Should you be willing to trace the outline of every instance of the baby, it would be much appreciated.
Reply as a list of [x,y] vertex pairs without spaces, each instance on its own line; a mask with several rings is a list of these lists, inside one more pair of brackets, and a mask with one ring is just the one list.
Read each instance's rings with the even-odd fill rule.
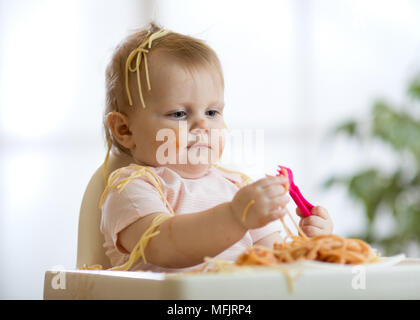
[[[224,146],[224,82],[221,65],[215,52],[200,40],[158,28],[154,23],[147,28],[133,34],[118,46],[107,69],[107,96],[104,126],[108,141],[116,153],[124,153],[132,157],[132,165],[115,171],[110,177],[101,202],[102,216],[101,231],[104,235],[106,253],[114,267],[128,262],[133,249],[143,257],[130,264],[130,270],[146,270],[162,272],[177,272],[200,268],[205,257],[215,257],[233,261],[247,248],[254,245],[261,245],[271,248],[275,242],[282,242],[280,218],[286,214],[289,197],[285,190],[286,178],[282,176],[268,176],[253,183],[243,174],[226,170],[216,164],[222,154]],[[312,216],[299,220],[302,229],[308,237],[332,232],[332,222],[326,210],[321,207],[313,207]],[[162,132],[167,139],[163,143]]]

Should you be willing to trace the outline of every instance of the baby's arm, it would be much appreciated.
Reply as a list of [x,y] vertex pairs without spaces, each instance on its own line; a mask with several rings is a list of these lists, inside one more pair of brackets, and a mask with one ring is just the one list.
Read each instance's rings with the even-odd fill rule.
[[[160,225],[159,229],[160,233],[151,239],[144,252],[149,263],[168,268],[180,268],[192,266],[202,263],[205,256],[214,257],[241,239],[249,229],[259,228],[284,215],[284,208],[289,200],[282,185],[286,182],[285,177],[270,177],[261,179],[239,190],[232,201],[224,203],[204,211],[172,217]],[[152,221],[159,213],[154,213],[138,220],[120,232],[118,238],[118,245],[130,253],[137,242],[150,225]],[[256,200],[254,204],[250,207],[245,221],[242,220],[244,209],[252,200]]]
[[[160,233],[151,239],[146,248],[145,253],[148,262],[160,266],[168,268],[180,268],[192,266],[202,263],[205,256],[214,256],[225,250],[243,237],[247,230],[244,226],[234,220],[230,207],[230,203],[226,202],[210,209],[200,212],[189,214],[174,216],[163,223],[159,228]],[[142,235],[150,225],[152,221],[159,213],[155,213],[140,219],[119,233],[119,244],[130,253],[139,239],[139,235]]]

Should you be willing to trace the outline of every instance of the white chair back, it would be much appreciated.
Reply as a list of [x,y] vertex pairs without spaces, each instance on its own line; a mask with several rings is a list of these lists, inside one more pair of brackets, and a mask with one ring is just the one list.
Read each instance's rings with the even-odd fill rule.
[[[81,205],[79,217],[78,236],[77,259],[77,268],[81,268],[85,264],[89,265],[100,264],[106,269],[111,267],[109,259],[105,254],[105,250],[103,246],[104,242],[104,237],[100,231],[101,211],[98,206],[100,198],[105,188],[104,171],[102,164],[92,176],[85,191]],[[133,160],[130,156],[121,154],[115,155],[111,153],[108,163],[108,172],[111,173],[115,170],[133,163]]]

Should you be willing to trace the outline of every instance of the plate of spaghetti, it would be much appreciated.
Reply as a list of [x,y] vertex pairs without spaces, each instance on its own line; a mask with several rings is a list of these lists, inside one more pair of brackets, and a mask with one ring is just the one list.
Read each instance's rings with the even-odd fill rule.
[[310,239],[306,238],[296,237],[290,242],[280,243],[276,243],[272,249],[256,246],[249,248],[238,257],[234,264],[236,266],[279,266],[290,267],[301,266],[310,268],[327,269],[345,269],[352,268],[357,265],[365,266],[369,268],[386,267],[394,265],[405,259],[405,255],[401,254],[390,257],[382,257],[364,241],[357,239],[348,239],[335,235],[325,235],[315,237]]
[[378,252],[362,239],[348,238],[333,234],[321,235],[310,238],[306,236],[288,212],[288,216],[296,228],[299,235],[293,235],[285,223],[284,218],[280,218],[287,235],[282,243],[275,243],[272,249],[255,245],[247,249],[232,263],[228,263],[211,259],[206,260],[212,266],[206,270],[210,272],[217,272],[233,270],[237,270],[243,267],[269,267],[292,268],[297,267],[342,270],[346,270],[355,266],[360,265],[368,268],[387,267],[394,265],[405,259],[405,255],[401,254],[390,257],[381,257]]

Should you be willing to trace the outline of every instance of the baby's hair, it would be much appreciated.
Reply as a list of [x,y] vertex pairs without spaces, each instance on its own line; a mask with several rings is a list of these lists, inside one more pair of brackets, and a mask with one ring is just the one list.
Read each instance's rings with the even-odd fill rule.
[[[137,93],[137,88],[126,88],[126,76],[131,77],[136,75],[126,68],[127,60],[132,53],[153,34],[158,32],[163,29],[152,22],[146,27],[135,32],[124,39],[116,48],[106,69],[106,102],[103,125],[104,123],[105,136],[108,143],[108,152],[113,145],[120,151],[130,155],[130,151],[115,140],[108,126],[106,117],[109,112],[119,112],[127,115],[131,108],[139,106],[131,105],[130,91],[132,96]],[[222,85],[224,87],[223,75],[221,65],[216,53],[206,43],[196,38],[171,31],[158,38],[153,40],[151,48],[145,47],[148,51],[147,56],[158,50],[165,53],[174,58],[176,62],[189,70],[193,70],[205,66],[214,67],[219,72]],[[139,67],[139,70],[145,68],[143,61]],[[153,69],[147,71],[153,73]],[[141,90],[141,83],[138,88]],[[151,91],[153,95],[153,87]],[[145,107],[143,100],[143,107]]]

